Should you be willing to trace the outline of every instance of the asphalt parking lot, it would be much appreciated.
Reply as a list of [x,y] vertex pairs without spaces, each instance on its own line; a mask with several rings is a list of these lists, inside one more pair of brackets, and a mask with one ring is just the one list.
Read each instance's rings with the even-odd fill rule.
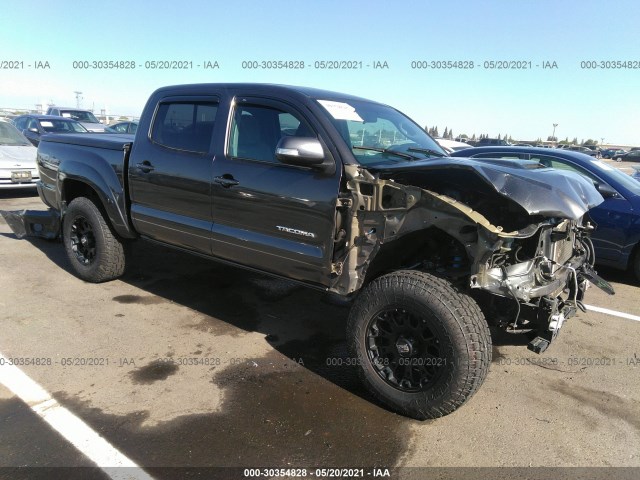
[[[77,417],[124,457],[141,467],[153,478],[183,478],[184,471],[164,467],[361,467],[402,468],[391,473],[398,478],[412,478],[424,471],[410,467],[637,467],[617,473],[637,478],[640,465],[640,321],[592,311],[581,313],[566,323],[557,341],[540,357],[527,350],[523,335],[494,335],[494,360],[486,383],[467,405],[443,419],[421,422],[395,415],[376,403],[360,386],[347,360],[343,327],[349,310],[320,293],[280,280],[215,263],[143,242],[134,245],[131,267],[121,280],[98,285],[84,283],[71,273],[61,243],[38,239],[18,240],[0,218],[0,353],[40,386],[60,405]],[[4,385],[0,385],[0,478],[18,478],[22,472],[11,467],[85,467],[64,472],[64,478],[108,478],[92,461]],[[587,304],[640,317],[639,288],[627,273],[598,269],[617,291],[613,298],[593,287],[587,292]],[[0,210],[39,209],[44,207],[35,193],[0,192]],[[604,474],[601,469],[587,469],[580,476]],[[561,471],[571,479],[577,470]]]

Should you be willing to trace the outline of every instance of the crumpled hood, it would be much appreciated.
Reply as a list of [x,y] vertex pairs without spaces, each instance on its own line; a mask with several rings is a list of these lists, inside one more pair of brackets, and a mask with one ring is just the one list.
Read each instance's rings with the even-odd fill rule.
[[456,171],[474,174],[478,181],[488,185],[501,195],[507,197],[521,206],[531,215],[566,218],[576,220],[583,216],[588,210],[602,203],[604,199],[596,189],[592,181],[574,172],[543,167],[533,161],[523,161],[488,159],[481,160],[462,158],[445,157],[444,158],[405,162],[382,167],[366,168],[373,173],[379,173],[381,179],[391,179],[402,184],[434,189],[432,185],[427,186],[430,177],[436,174],[446,173],[448,178],[455,178]]
[[33,145],[21,146],[0,145],[0,168],[27,168],[31,169],[36,168],[36,154],[37,150]]

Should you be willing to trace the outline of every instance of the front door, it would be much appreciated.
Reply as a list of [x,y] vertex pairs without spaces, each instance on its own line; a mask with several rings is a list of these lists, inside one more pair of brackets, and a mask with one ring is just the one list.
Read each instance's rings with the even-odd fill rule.
[[318,130],[310,119],[287,103],[262,98],[236,97],[229,113],[229,124],[225,150],[216,153],[213,169],[213,210],[212,251],[215,255],[277,274],[307,282],[325,285],[329,282],[333,249],[336,209],[341,171],[339,167],[329,173],[317,169],[286,165],[275,159],[276,144],[284,135],[318,138]]

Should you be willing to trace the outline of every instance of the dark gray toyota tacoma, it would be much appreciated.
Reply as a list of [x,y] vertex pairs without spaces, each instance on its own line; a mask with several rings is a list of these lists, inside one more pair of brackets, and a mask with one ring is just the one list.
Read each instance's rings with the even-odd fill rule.
[[563,325],[579,309],[589,281],[608,288],[590,267],[594,261],[587,211],[603,201],[592,182],[576,174],[545,168],[536,163],[451,158],[412,120],[389,106],[348,95],[307,88],[248,84],[203,84],[161,88],[151,95],[134,136],[88,134],[43,137],[38,150],[39,194],[54,215],[47,222],[28,213],[12,219],[30,233],[60,234],[76,275],[89,282],[103,282],[122,276],[126,266],[125,243],[141,238],[285,278],[353,300],[347,331],[350,353],[364,383],[376,397],[396,411],[420,419],[443,416],[457,409],[479,388],[488,373],[492,352],[489,325],[531,334],[530,350],[544,351]]

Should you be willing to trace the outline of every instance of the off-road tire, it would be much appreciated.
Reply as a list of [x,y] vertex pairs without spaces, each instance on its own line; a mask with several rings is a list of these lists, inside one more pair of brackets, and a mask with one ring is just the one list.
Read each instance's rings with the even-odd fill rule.
[[[383,403],[399,413],[420,420],[440,417],[451,413],[465,403],[479,388],[487,376],[492,355],[492,346],[489,328],[482,312],[475,301],[468,295],[458,291],[447,281],[424,272],[405,270],[381,276],[373,281],[361,291],[351,310],[347,330],[350,355],[357,367],[360,378],[371,393]],[[433,380],[416,382],[420,391],[407,391],[401,385],[393,386],[374,364],[371,355],[383,350],[371,349],[371,342],[378,341],[374,332],[382,328],[380,317],[388,318],[398,311],[407,313],[412,323],[420,321],[419,329],[425,326],[438,338],[437,345],[441,360]],[[386,341],[394,335],[383,332]]]
[[[100,210],[91,199],[84,197],[78,197],[70,203],[65,213],[63,221],[63,241],[68,258],[75,273],[82,279],[88,282],[97,283],[113,280],[121,276],[125,269],[125,249],[123,243],[111,229]],[[78,246],[74,247],[74,237],[77,245],[78,233],[78,225],[82,225],[84,230],[88,232],[85,236],[90,239],[93,255],[78,255]]]

